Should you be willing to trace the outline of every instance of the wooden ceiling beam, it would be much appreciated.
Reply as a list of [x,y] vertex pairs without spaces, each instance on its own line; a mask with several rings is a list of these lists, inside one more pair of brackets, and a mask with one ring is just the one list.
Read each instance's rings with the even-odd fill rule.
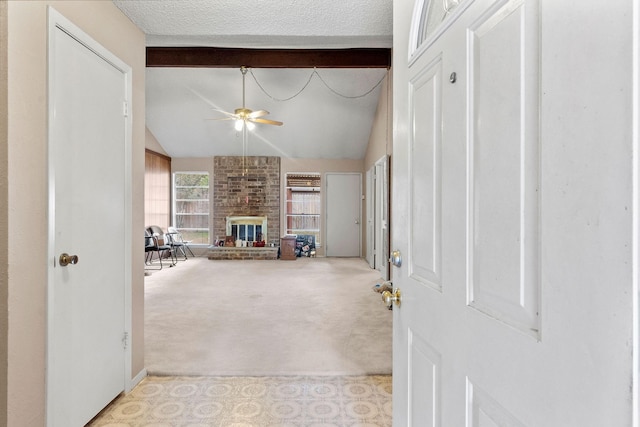
[[387,48],[320,49],[255,49],[233,48],[199,47],[146,47],[146,67],[227,68],[237,68],[241,66],[259,68],[391,68],[391,49]]

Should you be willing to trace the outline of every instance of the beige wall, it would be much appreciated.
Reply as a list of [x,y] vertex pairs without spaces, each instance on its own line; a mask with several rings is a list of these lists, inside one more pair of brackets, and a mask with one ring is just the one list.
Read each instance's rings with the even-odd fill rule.
[[385,155],[392,155],[392,149],[392,72],[390,69],[382,85],[380,95],[374,120],[364,160],[364,170],[367,171],[381,158]]
[[146,126],[145,129],[145,148],[158,153],[168,156],[168,155],[164,149],[157,140],[156,138]]
[[[291,159],[282,157],[281,162],[281,179],[282,187],[281,191],[284,195],[284,187],[286,184],[286,174],[290,172],[317,172],[321,174],[324,186],[324,174],[328,172],[354,172],[361,173],[364,177],[363,160],[339,159]],[[326,226],[325,222],[326,218],[325,208],[326,204],[324,198],[326,193],[322,192],[321,209],[321,230],[325,230]],[[281,196],[281,229],[284,234],[286,227],[284,212],[286,213],[285,198]],[[317,248],[317,256],[324,256],[324,235],[321,236],[321,247]],[[364,213],[364,204],[361,211]],[[364,227],[361,234],[364,236]]]
[[[363,194],[367,194],[366,172],[374,166],[376,162],[386,155],[392,155],[392,129],[393,125],[392,116],[392,70],[390,70],[382,84],[380,95],[367,149],[364,160]],[[367,254],[367,245],[366,224],[368,224],[368,219],[366,213],[366,201],[363,210],[363,238],[362,240],[363,256],[366,260]]]
[[213,171],[213,157],[193,158],[178,158],[172,157],[172,172],[208,172],[212,177]]
[[6,425],[7,401],[7,367],[8,311],[8,244],[9,240],[8,225],[9,204],[6,203],[8,196],[8,146],[7,142],[8,130],[8,94],[7,81],[8,77],[7,60],[7,46],[8,42],[7,33],[7,2],[0,2],[0,202],[0,253],[0,425]]
[[1,233],[12,243],[8,248],[8,356],[0,364],[8,366],[8,393],[6,426],[40,426],[45,424],[45,383],[47,255],[46,251],[47,217],[47,6],[51,5],[126,63],[133,68],[133,151],[132,155],[133,169],[133,225],[132,251],[133,257],[132,282],[133,290],[132,371],[134,376],[144,368],[143,303],[143,242],[134,231],[143,229],[143,190],[145,130],[144,121],[145,37],[110,1],[12,1],[6,3],[8,18],[8,113],[3,113],[2,117],[8,116],[8,204],[8,220],[11,226],[7,233]]

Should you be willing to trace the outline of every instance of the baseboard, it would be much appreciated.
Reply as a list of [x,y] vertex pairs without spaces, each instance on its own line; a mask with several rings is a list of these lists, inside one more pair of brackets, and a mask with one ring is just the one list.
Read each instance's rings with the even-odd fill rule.
[[129,390],[131,390],[137,386],[142,380],[148,376],[148,374],[146,368],[144,368],[133,378],[131,380],[129,384]]

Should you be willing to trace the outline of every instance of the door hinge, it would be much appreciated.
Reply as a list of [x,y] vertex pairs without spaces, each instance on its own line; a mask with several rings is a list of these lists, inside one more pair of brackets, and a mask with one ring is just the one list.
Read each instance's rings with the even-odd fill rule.
[[128,107],[128,103],[129,102],[125,101],[123,103],[123,111],[124,117],[128,117],[129,116]]
[[124,331],[122,341],[124,350],[125,349],[127,349],[128,345],[128,332],[125,332]]

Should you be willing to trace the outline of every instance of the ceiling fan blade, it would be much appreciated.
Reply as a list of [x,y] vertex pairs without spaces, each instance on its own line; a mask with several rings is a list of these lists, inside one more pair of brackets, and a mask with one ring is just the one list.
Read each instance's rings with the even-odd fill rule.
[[258,123],[273,125],[279,126],[283,125],[283,122],[265,119],[257,118],[252,118],[254,119],[249,119],[250,121]]
[[262,117],[269,114],[269,112],[265,110],[256,110],[258,111],[254,111],[249,114],[248,115],[249,118],[255,118]]
[[232,118],[236,118],[237,116],[236,114],[228,112],[223,110],[217,109],[213,109],[214,111],[219,112],[223,114]]
[[217,121],[232,120],[236,120],[236,118],[234,117],[224,117],[220,118],[210,118],[205,120],[212,121]]

